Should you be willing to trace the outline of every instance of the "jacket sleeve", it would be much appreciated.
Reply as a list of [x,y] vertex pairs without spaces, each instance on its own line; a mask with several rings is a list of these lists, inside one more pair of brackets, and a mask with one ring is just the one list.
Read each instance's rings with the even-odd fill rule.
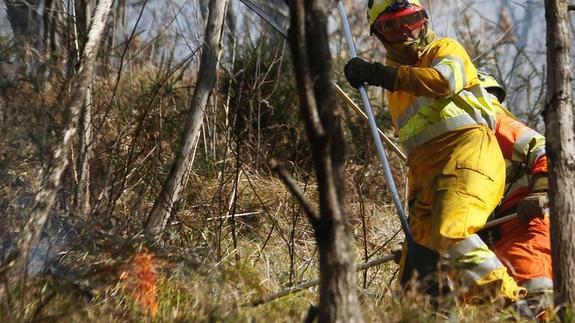
[[446,38],[440,41],[431,49],[430,60],[425,65],[430,67],[399,66],[395,86],[395,90],[401,90],[408,91],[417,96],[440,97],[449,97],[454,95],[471,85],[469,83],[477,78],[476,70],[464,48],[456,41],[452,39]]
[[423,68],[407,66],[399,66],[394,90],[402,90],[410,92],[417,96],[438,97],[445,97],[449,95],[450,91],[449,83],[445,79],[438,71],[433,68]]
[[518,120],[502,112],[497,112],[497,124],[495,134],[505,159],[516,163],[520,163],[526,166],[529,174],[543,173],[547,173],[547,161],[545,153],[545,137]]

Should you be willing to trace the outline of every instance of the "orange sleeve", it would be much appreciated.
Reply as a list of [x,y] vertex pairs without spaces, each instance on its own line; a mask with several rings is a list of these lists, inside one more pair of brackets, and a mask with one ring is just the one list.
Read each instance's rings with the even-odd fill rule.
[[495,134],[500,147],[504,158],[508,160],[512,160],[513,154],[514,145],[520,135],[522,131],[526,127],[516,120],[502,113],[497,112],[497,116],[496,129]]
[[532,167],[531,174],[537,174],[544,173],[548,173],[548,165],[546,155],[542,155],[544,156],[539,157]]

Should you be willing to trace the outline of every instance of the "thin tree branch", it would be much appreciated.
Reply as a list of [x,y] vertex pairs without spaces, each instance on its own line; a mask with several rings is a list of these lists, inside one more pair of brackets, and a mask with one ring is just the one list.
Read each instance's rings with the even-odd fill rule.
[[277,160],[271,159],[269,163],[272,170],[276,172],[281,179],[294,195],[302,207],[303,207],[304,211],[314,226],[316,225],[320,218],[314,209],[311,204],[287,170],[283,165],[279,164]]

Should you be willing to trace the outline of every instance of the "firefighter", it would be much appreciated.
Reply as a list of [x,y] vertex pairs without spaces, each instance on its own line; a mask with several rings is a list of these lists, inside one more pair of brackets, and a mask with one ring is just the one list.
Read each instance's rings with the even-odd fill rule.
[[481,232],[481,236],[485,236],[486,240],[519,284],[527,289],[527,299],[538,304],[532,304],[543,308],[552,305],[552,294],[553,288],[550,240],[550,225],[548,213],[548,168],[545,150],[545,137],[521,122],[502,105],[506,95],[505,90],[490,73],[479,72],[479,78],[483,87],[490,93],[493,105],[497,108],[496,129],[496,136],[507,165],[507,174],[504,197],[492,216],[494,220],[517,212],[518,217],[493,228]]
[[467,290],[466,296],[494,298],[500,296],[509,302],[518,299],[524,292],[507,272],[506,268],[476,233],[482,228],[502,196],[505,178],[505,163],[492,130],[495,125],[495,108],[491,105],[487,92],[480,86],[476,70],[463,46],[451,38],[438,38],[429,27],[426,13],[419,0],[369,0],[367,13],[371,34],[376,36],[386,48],[386,65],[353,57],[344,68],[346,78],[353,87],[366,83],[387,89],[386,94],[393,124],[408,155],[408,175],[409,223],[415,243],[407,248],[402,257],[400,279],[404,287],[411,279],[415,268],[419,284],[432,296],[448,292],[439,279],[438,264],[447,263],[452,280],[463,285],[459,290]]

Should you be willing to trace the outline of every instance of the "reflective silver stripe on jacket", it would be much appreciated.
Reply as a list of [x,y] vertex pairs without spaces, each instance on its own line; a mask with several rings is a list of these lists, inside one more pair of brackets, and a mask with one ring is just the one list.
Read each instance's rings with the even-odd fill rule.
[[[451,259],[456,262],[456,265],[460,267],[464,273],[465,277],[475,282],[483,278],[493,271],[500,268],[504,268],[503,265],[493,252],[492,252],[478,235],[475,234],[459,242],[454,245],[448,250],[448,254]],[[473,261],[481,261],[475,264]]]
[[526,127],[524,132],[518,137],[513,146],[513,153],[512,160],[519,162],[525,162],[524,157],[530,147],[530,143],[536,138],[542,136],[538,132]]
[[472,117],[467,114],[458,116],[449,119],[438,122],[424,129],[417,134],[412,136],[403,142],[404,147],[408,151],[434,138],[451,131],[461,128],[465,126],[477,125],[477,123]]
[[546,277],[540,277],[536,278],[533,278],[521,283],[521,286],[526,288],[530,293],[537,292],[548,291],[553,290],[553,281],[550,279]]
[[424,108],[430,104],[438,99],[430,97],[417,97],[415,101],[409,106],[405,110],[397,119],[397,128],[400,129],[414,116],[418,113],[420,109]]
[[[475,114],[479,114],[483,120],[485,120],[488,127],[494,131],[496,123],[495,111],[492,107],[488,92],[483,89],[480,85],[477,85],[463,90],[457,95],[462,98],[464,102],[461,102],[466,105],[473,110]],[[482,111],[488,108],[492,111]]]
[[465,70],[465,66],[459,57],[453,56],[447,56],[432,62],[431,67],[437,70],[448,82],[450,86],[450,94],[454,95],[460,91],[467,83]]

